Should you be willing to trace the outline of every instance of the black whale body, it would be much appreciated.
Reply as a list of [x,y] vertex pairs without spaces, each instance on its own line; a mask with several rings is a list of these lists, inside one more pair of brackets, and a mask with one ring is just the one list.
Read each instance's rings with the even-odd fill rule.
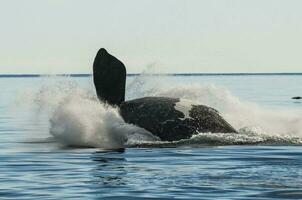
[[222,133],[235,132],[237,131],[221,117],[215,109],[202,105],[191,105],[188,111],[189,116],[185,116],[185,114],[179,110],[176,109],[176,103],[181,103],[179,98],[155,97],[146,97],[124,102],[120,105],[120,111],[122,116],[127,123],[134,124],[147,130],[157,136],[162,140],[171,141],[190,138],[194,134],[201,132],[207,132]]
[[97,94],[100,100],[114,106],[119,106],[121,115],[125,121],[125,122],[133,124],[145,129],[162,140],[169,141],[174,141],[182,139],[186,139],[199,132],[226,133],[236,132],[236,130],[227,122],[223,119],[215,109],[202,105],[191,105],[188,111],[188,117],[184,113],[176,108],[176,104],[180,102],[180,99],[176,98],[160,97],[147,97],[128,101],[124,101],[125,96],[126,69],[123,63],[113,56],[109,54],[106,50],[102,48],[98,52],[93,65],[94,81]]

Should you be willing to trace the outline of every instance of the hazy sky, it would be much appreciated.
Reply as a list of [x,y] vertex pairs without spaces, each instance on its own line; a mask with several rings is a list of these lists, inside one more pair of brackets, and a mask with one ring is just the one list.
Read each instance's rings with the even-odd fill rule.
[[302,1],[298,0],[0,0],[0,73],[90,73],[95,54],[100,47],[104,47],[111,53],[122,60],[126,65],[129,72],[141,72],[151,65],[155,66],[157,72],[302,72]]

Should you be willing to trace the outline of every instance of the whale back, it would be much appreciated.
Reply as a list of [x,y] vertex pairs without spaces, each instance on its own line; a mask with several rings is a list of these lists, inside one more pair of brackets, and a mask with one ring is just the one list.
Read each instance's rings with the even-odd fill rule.
[[183,139],[188,139],[192,137],[192,135],[199,133],[206,133],[210,132],[215,133],[236,133],[237,131],[227,122],[223,119],[215,109],[204,105],[191,105],[187,107],[188,116],[182,111],[177,109],[176,104],[181,103],[179,98],[157,97],[144,97],[142,98],[136,99],[124,102],[120,105],[120,112],[125,122],[136,125],[147,130],[164,141],[175,141]]
[[125,95],[126,73],[126,69],[124,64],[116,58],[108,53],[103,47],[98,52],[95,58],[93,65],[93,77],[94,83],[96,90],[97,95],[100,100],[111,105],[115,105],[119,106],[125,99]]

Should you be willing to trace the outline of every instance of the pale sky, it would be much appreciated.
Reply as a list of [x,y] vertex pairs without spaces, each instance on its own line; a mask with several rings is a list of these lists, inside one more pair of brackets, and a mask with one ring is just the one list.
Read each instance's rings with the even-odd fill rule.
[[156,71],[161,73],[196,72],[201,73],[224,72],[302,72],[302,0],[296,0],[0,0],[0,73],[91,73],[94,56],[99,48],[103,47],[125,63],[129,73],[145,71],[146,67],[155,64]]

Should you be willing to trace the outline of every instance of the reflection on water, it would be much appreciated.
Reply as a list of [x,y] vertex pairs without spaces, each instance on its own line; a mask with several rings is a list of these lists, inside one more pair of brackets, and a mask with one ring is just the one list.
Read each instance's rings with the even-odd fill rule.
[[92,154],[91,159],[96,162],[94,167],[91,171],[91,172],[93,179],[93,183],[108,187],[119,186],[120,186],[128,184],[126,182],[127,172],[124,166],[125,166],[127,161],[124,157],[124,149],[120,149],[120,150],[108,152],[104,151],[97,151],[93,153]]
[[[277,198],[298,199],[302,198],[302,149],[298,146],[237,146],[193,148],[184,147],[180,148],[154,148],[150,149],[134,148],[115,151],[111,150],[62,148],[54,143],[22,143],[9,144],[0,142],[0,195],[10,199],[35,199],[39,198],[48,199],[81,198],[95,199],[104,198],[146,198],[171,199],[175,198],[186,199],[209,199],[226,197],[235,197],[241,199],[252,199],[257,198],[268,199]],[[9,148],[12,144],[15,148]]]

